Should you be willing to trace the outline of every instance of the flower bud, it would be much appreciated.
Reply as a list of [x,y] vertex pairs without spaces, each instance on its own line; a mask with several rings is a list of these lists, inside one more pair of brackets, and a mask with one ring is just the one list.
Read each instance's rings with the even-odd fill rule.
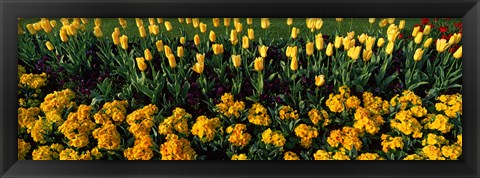
[[291,26],[293,23],[293,19],[291,18],[287,18],[286,24],[289,26]]
[[32,24],[27,24],[26,27],[29,32],[31,35],[35,35],[36,34],[36,30],[34,28]]
[[460,46],[457,50],[453,55],[453,56],[455,59],[459,59],[462,58],[462,46]]
[[147,67],[146,62],[145,64],[145,59],[142,57],[137,57],[136,59],[137,65],[139,69],[139,70],[143,72]]
[[230,25],[231,18],[225,18],[223,19],[224,21],[224,25],[225,27],[229,27]]
[[213,44],[212,47],[213,51],[215,55],[223,54],[224,51],[223,44]]
[[246,21],[248,25],[251,25],[253,22],[252,18],[247,18]]
[[428,38],[427,41],[426,39],[423,45],[424,48],[429,48],[431,46],[433,39],[432,38]]
[[156,24],[155,19],[156,18],[148,18],[149,24],[150,25],[155,25]]
[[40,22],[42,28],[46,33],[50,33],[52,30],[52,28],[48,20],[45,20]]
[[212,20],[214,28],[215,27],[219,27],[220,25],[220,19],[218,18],[213,18]]
[[234,26],[238,23],[240,23],[240,18],[233,18],[234,22]]
[[424,36],[425,35],[429,35],[431,30],[431,26],[429,25],[425,25],[425,27],[423,31]]
[[325,82],[325,76],[323,75],[319,75],[315,76],[315,85],[318,87],[322,86]]
[[192,18],[185,18],[185,23],[187,24],[191,24],[192,22]]
[[158,25],[153,25],[149,26],[150,35],[151,34],[157,35],[160,34],[160,30]]
[[167,31],[171,31],[173,28],[170,22],[169,21],[165,21],[165,24],[164,22]]
[[419,61],[421,60],[423,55],[424,51],[422,48],[418,48],[415,52],[413,57],[414,61],[418,62]]
[[298,61],[296,57],[292,57],[290,67],[292,71],[294,71],[298,70]]
[[126,35],[122,35],[120,38],[120,41],[121,47],[125,50],[129,49],[128,48],[128,37]]
[[326,52],[327,57],[328,56],[332,56],[333,54],[333,44],[329,42],[329,44],[327,45]]
[[183,46],[178,46],[177,49],[177,56],[180,58],[184,57],[184,50]]
[[242,32],[243,25],[241,24],[243,23],[235,23],[235,26],[234,24],[236,32],[238,33]]
[[183,18],[178,18],[178,22],[181,23],[182,23],[186,20]]
[[254,40],[254,30],[250,28],[248,30],[248,37],[250,40]]
[[379,47],[379,48],[383,46],[385,42],[384,38],[379,38],[377,42],[377,47]]
[[308,56],[312,56],[313,54],[314,49],[314,45],[313,42],[307,42],[306,45],[306,53]]
[[343,37],[336,36],[334,43],[335,48],[337,49],[341,47],[343,41]]
[[197,62],[204,63],[205,55],[204,53],[202,54],[197,53],[196,56]]
[[151,53],[149,49],[145,49],[144,52],[144,56],[145,60],[150,61],[153,59],[152,53]]
[[342,22],[344,19],[345,18],[335,18],[336,22]]
[[239,67],[241,66],[241,56],[239,55],[232,55],[231,57],[234,67],[238,68]]
[[242,39],[242,48],[247,49],[249,48],[249,40],[247,36],[243,36]]
[[207,24],[203,23],[200,23],[200,31],[201,33],[205,33],[207,30]]
[[163,18],[156,18],[158,24],[159,23],[160,24],[164,22]]
[[52,45],[50,41],[47,41],[45,45],[46,45],[46,46],[49,51],[53,51],[55,49],[53,45]]
[[143,20],[139,18],[135,18],[136,24],[137,27],[142,26],[143,26]]
[[416,44],[420,44],[422,41],[423,36],[423,32],[418,32],[415,38],[414,37],[414,41]]
[[103,37],[103,34],[99,26],[95,26],[94,29],[94,37],[95,35],[98,39],[99,38]]
[[201,41],[199,36],[197,33],[194,37],[194,44],[197,46],[199,46]]
[[174,55],[172,54],[170,54],[167,56],[169,64],[171,68],[175,68],[176,66],[176,60]]
[[156,43],[156,47],[158,52],[162,52],[164,49],[163,41],[162,40],[158,40]]
[[120,44],[120,37],[119,39],[120,33],[117,33],[115,30],[112,34],[112,38],[114,45],[116,45]]
[[126,29],[127,27],[127,21],[123,18],[118,18],[119,23],[123,29]]
[[260,54],[261,57],[265,58],[267,55],[267,53],[268,47],[263,45],[262,46],[258,46],[258,50]]
[[395,18],[387,18],[389,24],[393,24],[395,22]]
[[238,42],[238,36],[236,30],[232,29],[230,35],[230,39],[229,39],[232,45],[235,46]]
[[353,47],[349,49],[347,55],[354,60],[357,60],[359,58],[361,50],[361,46],[355,46],[357,47]]
[[380,20],[379,23],[379,27],[383,28],[384,27],[387,25],[388,21],[388,20],[384,18],[385,19]]
[[257,71],[262,71],[264,67],[264,58],[260,57],[257,57],[254,61],[254,69]]
[[71,36],[75,36],[77,34],[77,30],[75,26],[71,24],[71,25],[66,26],[67,32],[67,34]]
[[204,70],[204,63],[202,62],[197,62],[197,64],[196,62],[192,68],[192,70],[199,74],[202,74]]
[[364,61],[366,62],[370,60],[373,54],[372,50],[370,50],[364,49],[363,52],[363,56],[362,56]]
[[394,47],[394,42],[390,41],[387,45],[385,51],[387,54],[392,54]]

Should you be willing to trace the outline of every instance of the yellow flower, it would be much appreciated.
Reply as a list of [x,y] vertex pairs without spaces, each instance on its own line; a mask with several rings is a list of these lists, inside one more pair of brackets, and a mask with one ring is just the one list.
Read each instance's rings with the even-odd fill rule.
[[280,147],[284,146],[284,145],[286,141],[285,137],[283,135],[280,131],[272,131],[270,128],[266,130],[262,133],[262,142],[264,142],[266,144],[271,144],[275,146]]
[[140,37],[143,38],[145,38],[147,34],[145,29],[144,26],[139,26],[138,28]]
[[40,23],[40,24],[42,28],[46,33],[50,33],[52,31],[52,27],[48,20],[42,20]]
[[415,52],[413,58],[414,60],[418,62],[419,61],[421,60],[424,52],[422,48],[418,48]]
[[325,76],[323,75],[319,75],[315,76],[315,85],[319,87],[323,85],[325,82],[325,78],[324,80]]
[[296,39],[299,33],[300,33],[299,29],[298,29],[295,27],[293,27],[291,31],[291,38]]
[[197,61],[203,63],[204,63],[205,56],[204,52],[203,54],[197,53],[196,56]]
[[120,44],[120,37],[119,39],[120,33],[115,31],[113,32],[112,33],[112,38],[114,45],[116,45]]
[[345,18],[335,18],[336,22],[342,22],[344,19]]
[[250,25],[253,23],[253,19],[251,18],[246,18],[247,24]]
[[168,57],[168,61],[171,68],[175,68],[176,67],[176,63],[175,56],[172,54],[170,54],[166,57]]
[[446,39],[437,39],[436,44],[436,50],[440,53],[445,51],[450,45],[451,44],[447,43]]
[[368,19],[369,23],[373,24],[374,23],[376,19],[374,18],[370,18]]
[[431,26],[429,25],[425,25],[423,32],[424,35],[429,35],[431,30]]
[[58,25],[57,24],[56,20],[50,20],[50,22],[49,22],[52,27],[54,28]]
[[144,56],[145,60],[150,61],[154,58],[153,57],[149,49],[145,49],[144,52]]
[[209,119],[205,116],[202,115],[197,118],[195,123],[192,127],[191,131],[193,135],[198,136],[203,143],[208,142],[213,140],[215,136],[216,132],[216,131],[221,125],[219,118],[215,117],[216,118]]
[[251,135],[247,132],[247,128],[246,125],[242,124],[235,124],[235,125],[232,131],[228,140],[233,146],[236,146],[243,147],[247,145],[251,138]]
[[392,54],[392,53],[394,49],[394,41],[393,43],[392,41],[388,43],[385,49],[385,52],[388,54]]
[[343,41],[343,37],[336,36],[334,43],[335,48],[337,48],[337,49],[341,47]]
[[203,23],[200,23],[200,31],[201,33],[205,33],[207,30],[207,24]]
[[180,58],[184,57],[184,50],[183,46],[178,46],[177,49],[177,56]]
[[431,46],[432,42],[432,38],[428,38],[427,41],[426,39],[423,45],[424,48],[429,48]]
[[327,44],[326,53],[327,56],[332,56],[333,54],[333,45],[330,41],[328,45]]
[[212,47],[213,51],[215,55],[223,54],[224,51],[223,44],[213,44]]
[[270,125],[271,121],[270,117],[267,112],[267,109],[259,103],[254,103],[250,109],[248,111],[248,115],[247,117],[250,123],[261,126],[266,126]]
[[314,47],[314,46],[313,42],[307,42],[306,45],[306,54],[309,56],[313,55]]
[[128,48],[128,37],[126,35],[122,35],[120,38],[120,41],[121,47],[125,50],[129,49]]
[[192,18],[185,18],[185,23],[187,24],[191,24],[192,22]]
[[450,45],[459,43],[461,39],[461,34],[454,33],[450,38],[448,42]]
[[295,135],[301,139],[300,143],[304,148],[308,148],[311,146],[312,142],[312,140],[318,136],[318,132],[316,128],[311,126],[307,126],[306,124],[300,124],[294,129]]
[[416,26],[418,27],[414,27],[414,29],[412,31],[412,35],[410,36],[415,37],[416,37],[416,36],[418,33],[420,29],[420,26]]
[[257,57],[254,61],[254,69],[257,71],[262,71],[264,67],[264,58],[262,57]]
[[298,61],[296,56],[294,56],[293,58],[292,56],[290,67],[292,71],[294,71],[298,70]]
[[157,18],[156,21],[157,19],[157,23],[159,23],[159,24],[164,22],[163,18]]
[[242,32],[242,27],[243,27],[242,23],[236,23],[234,24],[236,32],[238,33]]
[[402,29],[400,30],[404,29],[406,21],[404,20],[400,20],[399,25],[398,24],[399,29]]
[[159,26],[157,25],[151,25],[147,28],[149,29],[149,33],[151,34],[158,35],[160,32]]
[[371,58],[373,54],[374,53],[370,50],[368,50],[364,49],[363,52],[363,60],[365,61],[369,61]]
[[171,31],[173,28],[170,22],[169,21],[165,21],[164,25],[165,25],[167,31]]
[[199,74],[202,74],[204,70],[204,63],[202,62],[197,62],[197,64],[196,62],[192,68],[192,70]]
[[385,42],[384,38],[379,38],[377,42],[377,47],[379,47],[379,48],[383,46]]
[[454,58],[458,59],[462,58],[462,47],[461,45],[453,55]]
[[293,22],[293,19],[291,18],[287,18],[286,24],[289,26],[291,26]]
[[158,40],[156,43],[156,47],[158,52],[162,52],[164,49],[163,41],[162,40]]
[[[60,37],[62,42],[66,42],[68,41],[67,30],[65,28],[61,28],[60,33],[59,31],[59,35]],[[27,27],[28,29],[28,26]]]
[[254,30],[250,28],[248,30],[248,38],[251,40],[253,40],[255,35],[254,34]]
[[264,58],[268,55],[267,54],[268,47],[264,45],[260,46],[258,46],[258,50],[260,54],[261,57]]
[[52,45],[50,41],[47,41],[45,45],[46,45],[46,46],[49,51],[53,51],[55,49],[53,45]]
[[353,60],[357,60],[359,58],[361,50],[361,46],[357,46],[354,48],[350,48],[350,50],[348,50],[348,56],[352,58]]
[[388,22],[388,19],[383,18],[383,19],[379,21],[379,27],[381,27],[382,28],[386,26]]
[[422,41],[423,36],[423,32],[418,32],[415,38],[414,37],[414,41],[416,44],[420,44]]
[[224,18],[223,21],[224,19],[223,23],[224,21],[224,26],[226,27],[230,26],[231,18]]
[[317,50],[322,50],[324,47],[324,40],[322,34],[320,33],[321,34],[317,34],[315,38],[315,45]]
[[220,19],[218,18],[213,18],[212,20],[214,27],[219,27],[220,25]]
[[181,36],[183,37],[180,37],[180,41],[179,39],[180,44],[184,45],[186,41],[185,37]]
[[232,55],[231,57],[234,67],[238,68],[239,67],[241,66],[241,56],[239,55]]
[[248,160],[248,157],[244,154],[238,154],[240,155],[235,154],[233,155],[232,156],[231,160]]
[[374,49],[373,48],[374,43],[375,45],[375,39],[376,41],[375,37],[366,37],[365,42],[365,49],[370,50]]
[[201,41],[199,35],[197,34],[195,34],[194,39],[194,44],[197,46],[199,46]]
[[147,67],[146,62],[145,64],[145,59],[142,57],[137,57],[136,60],[139,70],[141,70],[143,72]]
[[284,153],[284,160],[300,160],[300,159],[296,153],[289,151],[288,151]]
[[126,29],[127,27],[127,21],[123,18],[118,18],[119,24],[123,27],[121,28]]
[[270,24],[269,18],[261,18],[261,27],[262,29],[266,29],[269,28]]
[[249,40],[247,36],[243,36],[242,39],[242,48],[247,49],[249,48]]
[[214,31],[212,29],[209,34],[209,38],[210,42],[215,42],[216,40],[216,35]]
[[389,24],[393,24],[395,22],[395,18],[387,18]]
[[231,43],[231,44],[235,46],[238,42],[238,36],[237,32],[233,29],[232,28],[230,35],[230,39],[229,39]]
[[322,28],[323,24],[323,20],[321,18],[317,18],[315,21],[315,28],[316,30],[320,30]]

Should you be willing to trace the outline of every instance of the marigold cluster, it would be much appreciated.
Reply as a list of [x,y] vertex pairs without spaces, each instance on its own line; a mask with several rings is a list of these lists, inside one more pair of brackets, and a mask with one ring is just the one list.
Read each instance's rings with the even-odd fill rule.
[[256,103],[252,105],[248,112],[248,119],[250,123],[261,126],[266,126],[270,125],[271,121],[270,117],[267,112],[267,109],[264,107],[259,103]]
[[18,109],[18,122],[19,128],[23,128],[27,129],[27,133],[30,133],[31,130],[35,124],[37,120],[37,117],[40,112],[40,108],[36,107],[25,108],[21,107],[19,108]]
[[460,115],[462,115],[462,95],[458,93],[457,94],[449,95],[442,95],[437,98],[438,101],[441,101],[435,104],[435,107],[437,111],[441,112],[443,111],[446,116],[450,118],[455,118],[457,117],[457,113]]
[[421,98],[418,96],[413,92],[409,90],[405,90],[402,94],[402,96],[397,95],[393,97],[390,101],[390,105],[395,107],[397,104],[401,104],[401,110],[405,110],[407,107],[408,106],[417,106],[417,105],[421,106],[422,104]]
[[374,95],[370,92],[364,92],[363,95],[363,106],[366,110],[367,109],[375,115],[381,115],[388,114],[389,112],[389,102],[385,100],[382,100],[382,98],[377,96],[372,96]]
[[366,132],[373,135],[377,133],[380,129],[380,128],[385,122],[381,116],[374,113],[370,110],[362,107],[358,107],[355,112],[354,117],[354,122],[353,127],[357,129],[358,130],[360,135],[362,135]]
[[358,132],[355,128],[346,126],[341,129],[343,130],[335,130],[331,131],[329,136],[327,139],[328,144],[332,147],[338,147],[341,145],[344,149],[349,150],[353,148],[357,149],[355,150],[360,150],[362,146],[362,143],[358,136],[359,136]]
[[90,110],[93,109],[89,106],[83,105],[79,105],[77,112],[69,114],[67,120],[63,124],[58,127],[59,131],[69,140],[68,145],[78,148],[81,148],[85,146],[89,143],[89,136],[94,129],[95,129],[96,125],[92,120],[90,116]]
[[247,129],[246,125],[242,124],[236,124],[233,126],[229,126],[226,130],[227,133],[230,134],[229,141],[233,146],[238,146],[243,147],[247,145],[251,138],[251,136],[248,132],[247,134]]
[[413,117],[414,114],[409,110],[402,110],[395,114],[395,118],[391,121],[390,125],[392,129],[396,129],[406,135],[412,135],[413,138],[421,138],[423,134],[421,131],[422,130],[422,126],[418,121],[417,119]]
[[278,147],[282,147],[285,144],[286,140],[282,133],[279,131],[272,131],[270,128],[266,130],[262,133],[262,142],[264,142],[266,144],[270,144],[274,145]]
[[231,160],[248,160],[248,156],[247,158],[246,154],[242,154],[244,153],[240,154],[237,155],[237,154],[232,155]]
[[311,126],[307,126],[306,124],[299,124],[294,130],[296,136],[300,138],[300,143],[303,147],[308,148],[310,147],[314,138],[318,137],[318,132],[316,128]]
[[385,158],[381,157],[376,153],[364,153],[360,154],[360,155],[356,157],[356,160],[385,160]]
[[286,106],[282,106],[279,111],[279,116],[281,120],[295,119],[293,120],[295,120],[299,118],[299,116],[297,112],[297,110],[295,110],[291,107],[287,105]]
[[381,138],[382,140],[381,144],[383,148],[381,149],[386,153],[390,150],[397,150],[397,148],[399,149],[403,149],[404,145],[404,143],[402,137],[394,137],[386,134],[382,134]]
[[234,99],[233,95],[229,93],[225,93],[221,98],[221,103],[217,104],[216,107],[220,110],[218,111],[227,117],[231,117],[234,116],[238,118],[240,116],[240,112],[244,110],[245,109],[245,105],[243,101],[234,101]]
[[190,147],[190,143],[187,139],[180,138],[176,135],[172,134],[168,134],[166,138],[167,141],[160,146],[160,152],[162,156],[162,160],[195,160],[197,155],[195,151]]
[[97,139],[98,144],[98,148],[110,150],[118,150],[120,147],[121,137],[114,124],[110,121],[105,123],[100,127],[96,129],[92,132],[93,138]]
[[284,160],[300,160],[299,156],[295,153],[290,151],[288,151],[284,153]]
[[197,118],[196,122],[192,127],[191,131],[193,135],[198,136],[202,142],[209,142],[213,140],[215,136],[216,130],[221,126],[221,122],[220,121],[217,117],[210,119],[209,119],[205,116],[202,115]]
[[149,135],[150,131],[154,124],[154,120],[153,115],[158,112],[158,108],[155,105],[152,104],[145,106],[142,108],[136,110],[127,116],[126,121],[129,125],[128,130],[131,133],[136,137],[139,137],[145,135]]
[[330,111],[334,112],[339,113],[352,108],[357,108],[360,104],[361,101],[355,96],[351,96],[350,94],[350,90],[349,88],[345,86],[341,86],[339,89],[340,94],[337,94],[331,93],[326,101],[326,106],[329,107]]
[[26,155],[30,151],[31,147],[30,143],[26,142],[22,139],[18,139],[17,144],[18,142],[18,160],[24,160]]
[[62,160],[93,160],[93,158],[90,151],[88,150],[84,152],[80,153],[71,148],[67,148],[67,149],[62,150],[59,155],[59,159]]
[[152,150],[151,147],[153,147],[153,141],[150,136],[145,134],[146,135],[141,135],[136,137],[135,140],[134,145],[132,148],[128,148],[124,150],[124,156],[129,160],[150,160],[153,156],[154,155]]
[[114,122],[117,126],[118,125],[124,121],[127,110],[128,101],[125,100],[121,101],[115,100],[112,102],[108,102],[104,104],[101,110],[94,115],[95,122],[98,124],[102,124],[109,120],[111,118]]
[[38,89],[46,85],[47,81],[47,74],[45,73],[40,74],[36,74],[30,73],[32,74],[24,74],[20,76],[20,79],[18,87],[24,88],[37,89]]
[[159,134],[164,135],[172,134],[173,133],[187,135],[187,137],[190,133],[189,129],[188,122],[192,117],[190,114],[185,111],[185,109],[180,108],[176,107],[173,111],[172,115],[164,120],[163,122],[159,124]]
[[448,133],[452,129],[454,125],[451,122],[450,124],[450,120],[448,117],[441,114],[433,115],[435,114],[428,114],[426,118],[422,120],[425,129],[436,130],[440,131],[442,133]]
[[328,114],[325,110],[321,110],[313,109],[308,112],[308,115],[312,123],[315,125],[319,124],[320,121],[324,121],[323,122],[322,126],[327,126],[332,121],[329,118]]

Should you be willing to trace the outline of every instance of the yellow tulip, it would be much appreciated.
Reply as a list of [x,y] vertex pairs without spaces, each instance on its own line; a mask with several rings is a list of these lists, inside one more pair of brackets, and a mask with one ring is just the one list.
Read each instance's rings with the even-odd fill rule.
[[456,36],[455,39],[455,44],[457,44],[461,41],[462,35],[461,33],[456,34],[458,33],[453,34]]
[[369,20],[368,20],[370,24],[373,24],[374,23],[376,19],[374,18],[369,18]]
[[334,19],[338,22],[341,22],[345,19],[343,18],[336,18]]
[[47,41],[45,45],[46,45],[46,46],[49,51],[53,51],[55,49],[53,45],[52,45],[50,41]]
[[250,28],[248,30],[248,36],[250,40],[253,40],[254,38],[254,30]]
[[290,67],[291,70],[294,71],[298,70],[298,61],[296,57],[292,57]]
[[395,22],[395,18],[388,18],[388,22],[389,24],[393,24]]
[[201,42],[200,38],[198,34],[195,34],[194,39],[194,44],[197,46],[199,46]]
[[418,32],[415,38],[414,37],[414,41],[417,45],[418,44],[422,43],[423,33],[424,32]]
[[452,44],[456,44],[460,42],[461,38],[461,34],[455,33],[450,37],[450,38],[448,42],[448,43],[452,45]]
[[387,25],[388,21],[388,20],[384,18],[385,19],[380,20],[379,23],[379,27],[383,28],[384,27]]
[[179,40],[182,45],[184,45],[186,41],[185,37],[180,37],[180,40]]
[[329,42],[329,44],[327,45],[326,52],[327,57],[328,56],[332,56],[333,54],[333,44]]
[[425,35],[429,35],[431,30],[431,26],[430,25],[426,25],[423,31],[424,36]]
[[150,61],[153,59],[152,53],[151,53],[149,49],[145,49],[144,52],[144,56],[145,60]]
[[246,21],[248,25],[251,25],[253,22],[252,18],[247,18]]
[[454,58],[458,59],[462,58],[462,47],[461,45],[453,55]]
[[379,48],[383,46],[385,42],[384,38],[379,38],[377,42],[377,47],[379,47]]
[[323,24],[323,20],[321,18],[317,18],[319,19],[316,19],[315,24],[315,28],[316,30],[320,30],[322,28]]
[[354,38],[355,32],[353,31],[347,33],[347,38],[350,40]]
[[415,52],[413,57],[414,61],[418,62],[419,61],[421,60],[423,55],[424,51],[422,48],[418,48]]
[[27,24],[26,27],[29,32],[31,35],[35,35],[36,34],[36,30],[34,28],[32,24]]
[[192,68],[192,70],[199,74],[202,74],[204,70],[204,63],[200,62],[197,62],[197,64],[196,62]]
[[260,54],[261,57],[265,58],[267,55],[267,53],[268,47],[264,45],[260,46],[258,46],[258,50]]
[[341,47],[343,41],[343,37],[336,36],[334,43],[335,48],[337,48],[337,49]]
[[420,26],[417,26],[416,28],[415,26],[412,32],[412,37],[416,37],[416,36],[420,29]]
[[120,34],[121,34],[120,31],[120,30],[117,26],[115,29],[114,27],[114,32]]
[[299,33],[299,29],[298,29],[295,27],[293,27],[291,33],[291,38],[296,39]]
[[224,21],[224,25],[225,27],[229,27],[230,25],[231,18],[225,18],[223,19]]
[[66,18],[61,18],[60,20],[63,26],[66,26],[70,24],[68,19]]
[[207,30],[207,24],[203,23],[200,23],[200,31],[201,33],[205,33]]
[[313,54],[314,49],[314,45],[313,42],[307,42],[306,45],[306,53],[308,56],[312,56]]
[[426,39],[423,45],[424,48],[429,48],[431,46],[433,39],[432,38],[428,38],[427,41]]
[[[354,40],[351,40],[348,38],[343,38],[342,42],[342,46],[343,45],[345,50],[349,50],[350,48],[354,46],[355,43]],[[351,42],[353,41],[353,43]]]
[[317,50],[322,50],[324,47],[324,40],[322,34],[317,34],[319,35],[316,35],[315,41],[315,45]]
[[164,22],[167,31],[171,31],[173,28],[170,22],[169,21],[165,21],[165,24]]
[[366,40],[368,36],[364,33],[363,33],[359,36],[357,36],[358,41],[362,44],[364,44],[364,43]]
[[95,26],[101,27],[102,23],[102,20],[99,18],[95,18],[94,21]]
[[197,62],[204,63],[205,55],[204,53],[201,54],[197,53],[196,56]]
[[146,62],[145,64],[145,59],[142,57],[137,57],[136,59],[137,65],[140,71],[141,69],[142,73],[147,67]]
[[242,27],[243,27],[242,23],[235,23],[235,26],[234,24],[236,32],[238,33],[242,32]]
[[178,18],[179,23],[183,23],[185,21],[184,18]]
[[177,56],[180,58],[184,57],[184,50],[183,46],[178,46],[177,49]]
[[249,40],[247,36],[243,36],[242,39],[242,48],[247,49],[249,48]]
[[325,76],[323,75],[319,75],[315,76],[315,85],[318,87],[322,86],[325,82]]
[[103,34],[99,26],[95,26],[94,29],[94,37],[95,35],[98,39],[99,38],[103,37]]
[[67,33],[67,34],[71,36],[75,36],[77,34],[77,30],[75,26],[73,25],[68,25],[67,27],[66,25]]
[[153,25],[149,26],[149,33],[151,34],[158,35],[160,33],[159,26],[157,25]]
[[155,19],[156,18],[148,18],[149,24],[150,25],[155,25],[156,24]]
[[62,42],[67,42],[68,40],[67,34],[67,30],[65,28],[61,28],[60,33],[59,31],[59,35],[60,37]]
[[357,60],[359,58],[361,50],[361,46],[355,46],[357,47],[353,47],[348,50],[348,54],[346,54],[354,60]]
[[50,24],[54,29],[57,25],[57,24],[56,20],[50,20]]
[[447,43],[446,39],[437,39],[436,44],[436,50],[440,53],[445,51],[445,50],[451,45]]
[[168,59],[168,57],[170,54],[174,54],[172,52],[172,50],[168,45],[164,45],[164,49],[165,55]]
[[118,18],[119,23],[123,29],[126,29],[127,27],[127,21],[123,18]]
[[257,57],[254,61],[254,70],[258,71],[262,71],[264,67],[264,58],[260,57]]
[[48,20],[45,20],[40,22],[42,28],[46,33],[50,33],[52,30],[52,28]]
[[80,18],[80,19],[83,24],[87,24],[88,23],[88,19],[86,18]]
[[212,29],[209,34],[209,38],[210,42],[215,42],[216,40],[216,35],[214,31]]
[[214,28],[215,27],[219,27],[220,25],[220,19],[218,18],[213,18],[212,20]]
[[372,50],[363,49],[365,50],[363,50],[363,54],[362,56],[364,61],[366,62],[370,60],[373,54]]
[[286,53],[287,57],[296,57],[298,52],[298,47],[296,46],[291,46],[287,47]]
[[114,31],[112,34],[112,38],[114,45],[116,45],[120,44],[120,37],[119,39],[120,33]]
[[375,38],[373,37],[367,37],[365,43],[365,48],[368,50],[372,50],[373,48],[374,43],[375,45]]
[[261,18],[261,27],[262,29],[266,29],[269,28],[270,24],[269,18]]
[[135,18],[136,24],[137,27],[142,26],[143,26],[143,20],[139,18]]
[[164,22],[163,18],[157,18],[156,20],[158,21],[156,22],[160,24]]
[[185,23],[187,24],[191,24],[192,22],[192,18],[185,18]]
[[387,54],[392,54],[394,47],[394,42],[390,41],[387,45],[385,50]]
[[172,54],[170,54],[167,56],[169,64],[171,68],[175,68],[176,66],[176,60],[174,55]]
[[224,51],[223,44],[213,44],[212,47],[213,51],[215,55],[223,54]]
[[394,27],[390,30],[387,31],[388,42],[389,41],[395,41],[397,37],[399,34],[398,28],[392,24]]
[[22,29],[22,28],[19,22],[17,22],[17,34],[20,34],[18,35],[23,34],[26,32]]
[[232,45],[235,46],[238,42],[238,35],[236,31],[237,30],[232,29],[230,35],[230,39],[229,39]]
[[164,49],[163,41],[162,40],[158,40],[156,43],[156,47],[158,52],[162,52]]
[[120,41],[121,47],[125,50],[129,49],[128,48],[128,37],[126,35],[122,35],[120,38]]
[[232,55],[231,57],[234,67],[237,68],[241,66],[241,56],[239,55]]
[[289,26],[291,26],[293,23],[293,19],[291,18],[287,18],[287,20],[286,24]]
[[404,20],[400,20],[398,27],[400,30],[404,29],[406,21]]
[[307,28],[311,29],[313,31],[315,27],[315,18],[307,18],[306,20],[306,24]]
[[234,22],[234,26],[238,23],[240,23],[240,19],[238,18],[233,18]]

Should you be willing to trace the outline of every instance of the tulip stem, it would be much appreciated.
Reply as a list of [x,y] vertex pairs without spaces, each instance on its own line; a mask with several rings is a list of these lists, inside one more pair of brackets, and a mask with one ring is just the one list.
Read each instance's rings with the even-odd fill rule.
[[[451,65],[449,71],[447,73],[446,78],[450,76],[449,75],[451,71],[452,70],[454,65],[456,62],[456,60],[454,60]],[[442,80],[442,82],[443,82],[443,81]]]

